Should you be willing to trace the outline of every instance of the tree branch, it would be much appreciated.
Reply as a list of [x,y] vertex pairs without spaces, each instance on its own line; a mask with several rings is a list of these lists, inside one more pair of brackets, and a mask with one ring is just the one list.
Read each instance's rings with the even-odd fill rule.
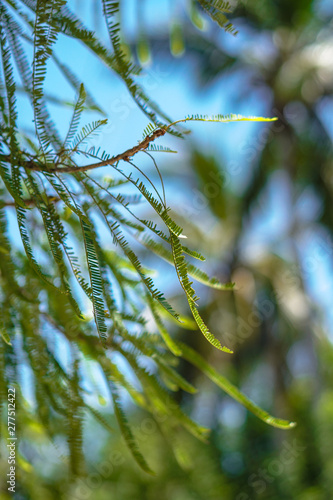
[[[14,207],[16,206],[16,202],[14,201],[6,201],[0,200],[0,208],[10,207]],[[47,198],[48,202],[52,202],[56,203],[60,201],[62,199],[54,196],[48,196]],[[34,205],[36,204],[36,200],[31,198],[27,199],[25,199],[23,200],[26,205]]]
[[[54,168],[48,168],[44,165],[33,160],[27,160],[22,166],[31,170],[38,171],[46,171],[49,173],[75,173],[87,171],[109,165],[113,165],[121,160],[127,161],[136,154],[141,151],[144,151],[149,145],[152,142],[157,138],[165,135],[167,131],[167,127],[166,129],[159,128],[150,135],[145,137],[139,144],[123,152],[104,161],[79,167],[73,166]],[[0,155],[0,159],[10,162],[10,155]]]

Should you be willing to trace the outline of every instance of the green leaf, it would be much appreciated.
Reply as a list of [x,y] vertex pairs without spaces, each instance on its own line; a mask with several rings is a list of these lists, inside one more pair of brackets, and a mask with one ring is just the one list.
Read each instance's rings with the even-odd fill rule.
[[115,384],[109,381],[109,385],[112,398],[114,406],[114,410],[117,421],[122,435],[126,443],[134,458],[138,464],[143,470],[149,474],[154,475],[155,474],[148,465],[146,461],[142,455],[136,443],[135,439],[124,412],[121,406],[119,395]]
[[233,353],[230,349],[224,346],[223,347],[217,338],[211,333],[203,321],[196,307],[196,302],[197,298],[188,277],[187,265],[183,255],[182,248],[179,239],[175,235],[170,232],[170,236],[172,243],[172,248],[175,265],[178,277],[182,287],[186,294],[189,305],[193,316],[199,328],[207,340],[215,347],[220,350],[229,353]]
[[0,332],[0,334],[2,338],[6,344],[11,346],[12,345],[10,339],[9,335],[1,329]]
[[178,344],[182,351],[182,357],[194,365],[216,384],[234,399],[240,403],[260,419],[271,426],[283,429],[290,429],[295,427],[296,423],[273,417],[250,400],[230,382],[225,377],[220,374],[210,365],[206,361],[202,356],[184,343],[178,342]]
[[52,48],[56,41],[59,32],[59,28],[49,21],[60,12],[61,8],[67,2],[64,0],[53,0],[46,2],[43,0],[37,0],[34,33],[34,52],[33,65],[32,88],[35,130],[41,149],[45,155],[52,141],[60,146],[60,140],[56,135],[50,136],[50,130],[54,128],[52,122],[47,117],[45,111],[45,107],[43,86],[46,75],[46,67],[47,61],[52,53]]
[[[185,260],[188,274],[193,277],[198,281],[209,287],[220,290],[230,290],[234,288],[234,283],[227,283],[223,284],[216,278],[210,278],[206,273],[195,266],[186,261]],[[173,254],[163,246],[151,239],[146,237],[143,237],[138,240],[144,244],[147,248],[155,253],[172,265],[174,264]],[[185,253],[184,247],[182,245],[182,251]]]
[[92,299],[95,321],[99,335],[103,343],[104,343],[107,337],[107,329],[105,321],[105,308],[103,298],[103,288],[101,272],[99,262],[94,243],[94,237],[89,225],[87,225],[85,221],[81,221],[82,232],[84,239],[86,253],[86,257],[90,278],[92,293]]
[[83,126],[81,130],[75,137],[72,141],[70,148],[71,152],[73,153],[77,152],[78,148],[80,145],[84,145],[87,141],[87,139],[96,135],[100,127],[107,124],[107,119],[102,119],[104,120],[98,120],[84,126]]
[[34,256],[32,248],[30,242],[27,228],[26,223],[25,209],[17,205],[16,206],[17,219],[22,241],[25,251],[25,252],[30,264],[34,270],[39,276],[44,281],[49,285],[56,291],[61,293],[58,287],[55,286],[51,280],[52,278],[43,272],[36,259]]
[[198,122],[205,122],[226,123],[230,123],[247,121],[252,122],[272,122],[277,120],[278,118],[275,117],[271,118],[251,116],[246,117],[238,114],[234,114],[224,115],[219,114],[217,115],[211,115],[213,116],[205,115],[190,115],[183,119],[178,120],[167,126],[170,127],[179,123],[185,123],[189,121]]
[[199,425],[184,413],[178,404],[158,382],[155,376],[152,375],[138,365],[136,356],[127,350],[126,351],[120,347],[117,348],[129,362],[144,388],[147,395],[151,402],[151,411],[158,410],[167,415],[169,419],[174,420],[186,428],[190,433],[201,441],[206,442],[210,430],[205,427]]
[[222,0],[197,0],[203,8],[218,25],[226,31],[234,35],[238,33],[233,26],[231,22],[230,23],[225,14],[231,12],[231,7],[229,3]]
[[63,149],[66,149],[69,144],[73,139],[76,133],[77,129],[79,125],[80,118],[84,108],[84,104],[86,99],[86,94],[83,83],[80,87],[78,99],[74,108],[73,114],[67,134],[63,145]]
[[168,332],[165,327],[162,320],[161,319],[157,310],[156,305],[153,298],[149,295],[147,296],[150,306],[150,308],[157,326],[160,333],[165,343],[169,349],[175,356],[179,356],[181,355],[181,351]]

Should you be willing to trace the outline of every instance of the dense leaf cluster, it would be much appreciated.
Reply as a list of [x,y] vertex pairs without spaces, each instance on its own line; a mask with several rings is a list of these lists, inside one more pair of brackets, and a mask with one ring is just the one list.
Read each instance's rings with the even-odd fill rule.
[[[0,6],[1,71],[0,76],[0,169],[1,183],[0,242],[1,371],[0,386],[2,408],[8,386],[16,384],[20,391],[21,366],[28,366],[34,382],[35,412],[52,440],[56,434],[59,422],[66,422],[71,471],[76,476],[83,473],[82,430],[85,412],[89,412],[109,430],[109,423],[88,401],[84,385],[88,360],[99,371],[108,387],[122,435],[139,465],[149,473],[150,468],[140,452],[122,407],[121,389],[125,389],[136,403],[152,414],[157,412],[167,417],[160,426],[170,435],[180,424],[199,439],[206,440],[208,431],[189,418],[171,396],[169,390],[182,390],[192,393],[196,390],[176,370],[178,358],[183,358],[201,370],[215,383],[264,421],[277,427],[288,428],[292,424],[272,417],[251,402],[192,349],[174,339],[165,323],[168,316],[180,322],[182,318],[157,287],[137,253],[135,240],[174,266],[195,321],[186,319],[185,327],[199,328],[209,342],[222,351],[230,352],[208,329],[198,311],[196,296],[190,276],[218,290],[232,289],[232,284],[223,285],[194,265],[193,260],[205,260],[200,254],[184,245],[183,230],[172,217],[166,202],[163,181],[152,154],[158,151],[172,151],[152,143],[159,137],[168,133],[182,137],[181,123],[192,121],[230,122],[265,119],[235,115],[210,117],[192,116],[174,122],[153,103],[135,81],[141,69],[127,57],[122,47],[119,19],[119,2],[103,0],[103,11],[110,39],[109,49],[68,8],[66,1],[5,0]],[[80,41],[122,79],[135,101],[151,122],[144,134],[143,142],[119,155],[93,149],[87,142],[107,123],[102,119],[85,125],[79,130],[81,117],[86,108],[98,109],[93,98],[72,72],[54,54],[53,49],[59,35]],[[50,59],[55,63],[78,94],[71,120],[65,134],[57,129],[49,113],[44,86]],[[31,138],[18,124],[16,69],[33,110],[35,133]],[[229,8],[225,2],[199,0],[201,7],[227,31],[233,31],[224,14]],[[135,154],[145,150],[154,163],[161,181],[162,193],[135,163]],[[15,244],[8,225],[10,211],[15,213],[22,244]],[[144,201],[151,207],[155,218],[148,220],[139,215],[135,205]],[[115,176],[106,180],[89,171],[107,165],[113,169]],[[63,362],[57,351],[55,338],[68,353],[69,362]],[[114,358],[116,352],[124,361],[129,371],[123,374]],[[156,369],[152,372],[141,363],[146,358],[152,360]],[[102,243],[106,233],[114,242],[113,248]],[[134,373],[138,382],[135,387],[127,373]],[[25,48],[33,47],[32,65]],[[123,169],[122,163],[132,168],[132,172]],[[127,194],[123,194],[123,186],[131,188]],[[88,317],[92,309],[94,322]],[[153,332],[149,316],[154,320]],[[20,412],[30,412],[22,406]]]

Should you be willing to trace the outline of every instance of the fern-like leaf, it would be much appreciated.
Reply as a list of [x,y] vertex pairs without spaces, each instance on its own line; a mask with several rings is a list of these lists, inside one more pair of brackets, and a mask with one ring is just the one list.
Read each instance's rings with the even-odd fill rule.
[[120,399],[116,385],[109,379],[109,385],[114,407],[115,416],[116,416],[121,433],[126,443],[134,458],[140,467],[146,472],[154,476],[154,473],[148,465],[146,461],[139,450],[137,445],[133,434],[126,417],[121,405]]
[[215,347],[225,352],[232,353],[230,349],[224,346],[223,347],[217,338],[211,333],[203,321],[197,309],[196,304],[197,298],[189,280],[186,262],[184,258],[181,245],[179,239],[174,234],[170,232],[170,235],[174,260],[176,269],[180,282],[185,293],[193,316],[199,328],[208,341]]
[[295,427],[295,423],[273,417],[250,400],[231,383],[224,377],[220,374],[210,365],[206,361],[201,355],[188,346],[183,343],[178,343],[182,351],[182,356],[210,378],[217,386],[221,387],[224,391],[250,411],[260,419],[271,426],[279,428],[286,429]]
[[73,139],[77,131],[81,115],[84,108],[84,104],[86,99],[86,93],[83,84],[80,85],[78,98],[74,108],[73,114],[67,134],[63,145],[63,149],[66,149],[70,143]]
[[238,33],[233,26],[229,21],[225,15],[225,13],[231,13],[231,7],[229,3],[221,0],[197,0],[201,6],[210,16],[214,21],[218,23],[218,25],[226,31],[234,35]]
[[87,225],[85,221],[81,221],[82,232],[84,239],[86,253],[86,257],[90,278],[92,293],[92,298],[95,321],[99,335],[104,343],[106,339],[107,329],[105,321],[105,310],[103,298],[103,293],[102,280],[99,262],[94,243],[94,238],[89,225]]

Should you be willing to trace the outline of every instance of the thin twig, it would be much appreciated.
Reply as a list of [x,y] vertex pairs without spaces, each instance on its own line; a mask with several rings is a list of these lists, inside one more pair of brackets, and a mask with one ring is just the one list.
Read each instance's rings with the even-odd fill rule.
[[[0,203],[0,208],[9,207],[14,207],[16,206],[16,202],[14,200],[12,201],[5,201],[1,200]],[[53,196],[49,196],[48,198],[48,202],[51,202],[56,203],[60,201],[61,201],[61,199],[57,197]],[[31,198],[29,199],[27,199],[23,200],[26,205],[34,205],[36,204],[36,200]]]
[[128,161],[136,154],[141,151],[145,151],[151,142],[155,141],[156,138],[166,135],[166,129],[159,128],[150,135],[145,137],[145,139],[135,146],[129,149],[124,152],[119,154],[104,161],[79,167],[75,166],[69,166],[61,168],[47,168],[47,167],[37,163],[32,160],[28,161],[24,164],[25,167],[35,171],[46,171],[50,173],[77,173],[86,171],[98,168],[109,165],[113,165],[121,160]]

